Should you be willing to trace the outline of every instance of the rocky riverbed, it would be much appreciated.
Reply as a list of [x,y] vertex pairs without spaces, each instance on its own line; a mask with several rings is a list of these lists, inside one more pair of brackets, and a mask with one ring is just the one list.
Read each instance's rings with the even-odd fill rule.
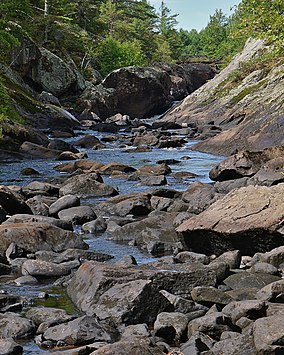
[[[192,92],[194,80],[177,80],[176,74],[181,68],[157,68],[130,68],[117,71],[96,87],[84,84],[79,91],[82,112],[75,117],[60,106],[57,98],[46,92],[37,98],[41,111],[25,114],[34,128],[25,127],[9,121],[3,127],[0,149],[1,156],[0,189],[0,354],[151,354],[227,354],[282,354],[284,350],[283,340],[284,290],[284,257],[283,234],[284,206],[283,149],[280,117],[283,105],[277,101],[270,127],[256,110],[252,115],[255,93],[247,98],[239,95],[245,84],[252,85],[258,77],[256,72],[237,88],[231,88],[222,111],[237,91],[239,109],[250,106],[245,116],[218,116],[218,102],[206,101],[206,97],[222,88],[230,73],[225,71],[195,93],[166,113],[162,119],[144,120],[147,115],[167,109],[180,92]],[[212,151],[230,155],[226,158],[197,152],[198,147],[207,152],[212,143],[223,142],[225,136],[227,142]],[[278,88],[282,78],[275,69],[267,76],[271,87]],[[71,88],[70,83],[57,92],[57,83],[47,79],[52,94],[64,95]],[[236,140],[235,132],[248,132],[248,127],[254,129],[252,138],[245,134],[246,144]],[[258,41],[246,43],[251,57],[264,45]],[[211,75],[207,66],[199,66],[203,84]],[[279,129],[273,143],[270,128],[277,123]],[[42,57],[53,62],[57,58],[45,51]],[[238,67],[238,60],[249,56],[245,52],[232,63],[234,69]],[[185,110],[192,106],[192,117],[185,118]],[[124,79],[129,84],[126,91],[120,90]],[[37,84],[46,87],[38,78],[31,77]],[[151,85],[155,89],[147,99]],[[137,99],[140,86],[143,94]],[[206,139],[196,145],[196,139]]]
[[161,354],[165,353],[200,354],[233,354],[240,353],[259,354],[280,354],[283,349],[282,340],[284,247],[283,242],[283,185],[272,162],[283,154],[280,146],[255,155],[248,152],[238,153],[227,160],[190,150],[195,129],[174,126],[167,129],[155,128],[159,121],[151,126],[145,120],[135,125],[128,123],[114,133],[79,130],[69,139],[50,138],[47,146],[23,142],[26,152],[34,161],[20,161],[2,166],[2,178],[5,183],[0,190],[1,217],[0,234],[1,275],[2,282],[0,335],[2,354],[38,354],[51,352],[57,354]]

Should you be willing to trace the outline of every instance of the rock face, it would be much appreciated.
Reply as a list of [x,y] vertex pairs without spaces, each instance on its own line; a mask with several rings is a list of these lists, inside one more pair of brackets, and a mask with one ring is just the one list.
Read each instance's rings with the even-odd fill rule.
[[[270,146],[278,145],[283,143],[283,82],[284,78],[283,64],[274,67],[268,74],[259,69],[252,72],[242,80],[237,79],[241,63],[246,62],[257,55],[260,49],[265,48],[262,40],[249,40],[242,53],[235,57],[233,61],[218,75],[212,80],[196,91],[168,113],[162,120],[198,125],[202,137],[202,130],[214,121],[214,126],[220,127],[222,131],[213,132],[213,137],[197,144],[195,149],[207,152],[213,152],[225,155],[230,155],[237,149],[260,150]],[[232,81],[234,74],[236,79]]]
[[157,64],[152,67],[127,67],[116,70],[109,74],[101,84],[96,86],[87,88],[81,97],[85,109],[90,104],[89,110],[95,113],[101,118],[106,118],[115,114],[120,113],[128,115],[132,118],[136,117],[141,118],[149,117],[162,112],[169,108],[171,101],[182,98],[202,85],[214,76],[214,72],[210,66],[206,64],[192,64],[184,68],[178,65],[169,65],[161,63]]
[[270,250],[283,244],[283,229],[281,222],[284,217],[284,206],[283,202],[284,184],[280,184],[269,188],[261,186],[256,187],[252,186],[240,188],[229,193],[222,199],[217,201],[205,211],[197,216],[186,221],[177,228],[177,231],[183,233],[185,244],[194,251],[198,252],[209,253],[218,253],[231,249],[239,249],[243,255],[253,255],[256,251],[264,252]]
[[[78,83],[77,74],[74,69],[63,60],[51,52],[44,48],[40,48],[41,55],[39,61],[32,67],[29,76],[30,80],[31,79],[45,91],[49,92],[56,96],[60,95],[67,92],[71,89],[72,85],[75,88]],[[79,89],[84,89],[84,86]]]

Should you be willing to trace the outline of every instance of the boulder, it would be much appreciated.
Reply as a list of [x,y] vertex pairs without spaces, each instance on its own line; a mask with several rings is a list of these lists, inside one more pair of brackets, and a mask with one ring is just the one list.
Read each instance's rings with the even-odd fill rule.
[[140,182],[142,185],[153,186],[160,186],[165,185],[167,184],[167,180],[165,176],[163,175],[151,175],[147,176],[140,176],[139,178]]
[[75,318],[73,317],[75,316],[68,315],[65,310],[56,308],[48,307],[34,307],[32,308],[31,308],[26,312],[25,317],[32,320],[36,326],[38,326],[43,323],[49,323],[50,326],[59,324],[67,322]]
[[202,212],[217,200],[219,196],[216,193],[213,186],[209,184],[205,184],[200,182],[193,182],[189,187],[182,195],[182,200],[187,203],[188,207],[187,211],[191,213],[198,214]]
[[258,319],[254,322],[253,329],[253,335],[255,347],[258,353],[269,354],[279,354],[283,353],[284,349],[283,343],[284,331],[283,314],[279,314],[277,315],[271,316]]
[[259,290],[256,294],[256,298],[260,300],[272,302],[283,302],[284,300],[284,281],[282,278],[281,280],[273,282],[265,286]]
[[28,205],[27,205],[22,197],[7,187],[2,185],[1,187],[0,185],[0,206],[2,206],[2,208],[3,218],[1,219],[6,219],[6,214],[4,218],[4,211],[11,215],[13,215],[19,213],[31,213],[31,211]]
[[254,345],[253,337],[251,335],[247,334],[243,334],[235,333],[235,335],[227,338],[215,343],[211,349],[210,348],[210,353],[213,355],[225,354],[228,355],[236,355],[243,354],[252,355],[256,354],[256,349]]
[[186,337],[187,327],[189,320],[187,315],[182,313],[174,312],[166,313],[168,312],[163,312],[158,314],[157,318],[154,324],[154,332],[156,336],[164,338],[170,345],[174,342],[178,342],[183,341]]
[[97,319],[93,315],[93,317],[84,316],[59,325],[53,326],[49,328],[44,332],[43,336],[43,340],[51,342],[55,345],[59,342],[63,345],[80,345],[87,344],[95,340],[98,341],[110,341],[111,339],[110,335],[108,335]]
[[229,316],[232,320],[234,324],[241,318],[244,317],[255,320],[256,319],[265,316],[266,312],[266,306],[264,302],[263,301],[255,300],[247,300],[243,301],[234,301],[225,306],[222,311],[226,316]]
[[3,339],[7,339],[12,338],[17,340],[18,339],[25,339],[31,337],[35,332],[35,327],[34,323],[30,320],[22,317],[15,313],[7,312],[3,314],[0,314],[0,338]]
[[1,354],[4,355],[21,355],[23,352],[23,347],[17,343],[11,338],[7,338],[3,339],[0,339],[0,344]]
[[67,275],[70,273],[70,269],[62,265],[44,261],[38,260],[26,260],[22,265],[22,275],[27,276],[25,275],[30,275],[36,277],[42,278],[43,277],[58,277]]
[[136,337],[129,337],[121,340],[112,344],[106,345],[93,352],[92,355],[104,355],[121,354],[142,355],[140,354],[147,355],[163,355],[164,353],[150,338]]
[[167,269],[160,270],[154,267],[147,268],[131,267],[118,267],[118,265],[110,265],[91,262],[85,262],[78,270],[73,277],[67,289],[68,295],[79,309],[89,315],[98,314],[100,318],[114,320],[118,325],[123,321],[126,325],[142,323],[153,324],[157,316],[160,312],[165,311],[170,306],[170,302],[158,292],[162,289],[172,293],[178,293],[181,295],[188,295],[193,286],[200,284],[214,285],[215,281],[215,273],[204,267],[201,269],[200,264],[194,265],[189,269],[184,269],[180,268],[176,265],[172,265]]
[[117,190],[113,187],[109,185],[104,184],[100,176],[96,173],[90,173],[88,174],[81,174],[77,176],[74,176],[66,180],[64,184],[60,189],[60,195],[66,195],[70,194],[75,195],[80,198],[96,197],[113,196],[118,194]]
[[81,238],[81,237],[72,232],[61,229],[52,225],[37,222],[31,223],[20,223],[0,225],[0,254],[4,254],[6,250],[12,242],[16,243],[20,247],[30,252],[34,252],[40,250],[52,250],[58,252],[62,251],[68,248],[72,248],[87,249],[88,247],[86,243]]
[[73,230],[72,223],[68,222],[70,221],[59,220],[55,218],[44,216],[39,216],[24,214],[16,214],[6,220],[3,224],[3,225],[7,224],[28,223],[35,223],[33,222],[41,223],[50,224],[55,226],[59,228],[71,231]]
[[37,158],[38,159],[54,159],[58,158],[61,153],[61,151],[48,148],[34,143],[28,142],[26,141],[20,146],[19,151],[24,154],[31,159]]
[[47,148],[54,150],[65,152],[63,151],[69,151],[73,153],[79,153],[79,150],[77,149],[71,144],[60,139],[54,139],[50,141]]
[[40,48],[41,55],[39,60],[35,62],[29,73],[29,78],[38,86],[43,90],[51,93],[56,96],[68,93],[71,88],[79,90],[83,90],[85,87],[83,80],[78,80],[79,74],[75,70],[75,68],[66,63],[66,62],[48,50],[44,48]]
[[57,199],[56,197],[40,195],[36,195],[36,196],[30,198],[26,200],[26,203],[30,208],[33,214],[33,215],[37,215],[48,216],[49,214],[49,207],[52,203],[56,201]]
[[284,246],[280,246],[280,247],[273,249],[271,251],[264,253],[256,253],[253,257],[251,261],[251,263],[252,265],[256,263],[257,262],[263,262],[268,263],[278,268],[279,268],[282,263],[284,263]]
[[74,145],[82,148],[91,149],[91,148],[96,149],[100,149],[105,147],[105,145],[101,143],[99,139],[96,137],[92,135],[86,134],[85,136],[81,138],[74,142]]
[[118,171],[126,173],[134,172],[136,169],[126,164],[114,162],[112,162],[102,166],[99,170],[99,172],[104,175],[111,175],[114,171]]
[[171,82],[170,77],[167,73],[159,69],[148,67],[126,67],[114,71],[107,76],[101,84],[86,90],[81,97],[81,101],[85,102],[84,109],[88,102],[91,102],[91,110],[103,119],[111,116],[117,113],[125,114],[133,118],[141,118],[150,117],[156,114],[164,112],[169,106],[171,100],[170,95]]
[[61,172],[72,173],[79,169],[80,169],[83,171],[92,170],[90,171],[95,171],[100,169],[103,165],[103,164],[97,162],[86,160],[77,160],[77,161],[70,163],[63,163],[54,167],[54,170]]
[[271,275],[264,273],[253,273],[245,271],[243,271],[238,273],[234,274],[231,275],[224,280],[224,283],[228,286],[233,289],[248,288],[256,288],[260,289],[270,283],[273,282],[280,280],[281,278],[277,276]]
[[77,207],[71,207],[60,211],[58,214],[59,219],[65,221],[69,222],[76,225],[81,225],[87,222],[89,222],[93,220],[97,217],[93,209],[89,206],[79,206]]
[[283,244],[283,236],[284,230],[279,222],[284,218],[284,203],[282,197],[284,190],[284,184],[280,184],[271,187],[255,186],[244,187],[232,191],[223,198],[217,201],[206,210],[197,216],[193,217],[186,221],[177,228],[177,232],[182,233],[184,238],[185,245],[194,251],[209,254],[215,254],[219,255],[223,252],[232,249],[238,249],[244,255],[252,255],[259,251],[262,252],[268,251]]
[[159,215],[155,216],[150,216],[140,221],[129,223],[123,226],[110,235],[109,238],[116,241],[135,241],[136,245],[144,249],[145,249],[153,255],[162,255],[172,253],[175,249],[179,240],[178,236],[173,226],[173,221],[176,216],[176,213],[159,212]]
[[215,340],[220,340],[221,334],[225,331],[230,331],[232,328],[232,324],[230,318],[226,316],[220,312],[212,312],[214,313],[209,313],[201,317],[191,320],[188,325],[188,339],[197,332],[201,332],[207,335],[211,338]]
[[225,305],[231,302],[232,298],[228,295],[220,290],[217,289],[213,287],[205,287],[199,286],[194,288],[193,288],[191,292],[191,296],[193,301],[203,304],[209,304],[207,305],[218,304]]
[[62,210],[67,209],[72,207],[76,207],[80,205],[80,200],[77,196],[71,195],[66,195],[61,197],[49,206],[49,215],[51,216],[55,216]]
[[34,197],[34,196],[38,195],[51,196],[55,196],[57,197],[59,193],[59,187],[55,185],[46,182],[36,181],[32,181],[32,182],[22,188],[22,191],[24,195],[28,198]]

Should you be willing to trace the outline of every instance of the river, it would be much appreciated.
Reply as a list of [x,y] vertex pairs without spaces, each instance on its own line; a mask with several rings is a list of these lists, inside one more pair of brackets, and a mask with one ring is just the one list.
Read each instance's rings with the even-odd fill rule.
[[[173,173],[178,172],[190,172],[196,174],[197,178],[192,178],[188,180],[178,180],[172,176],[167,176],[168,184],[164,187],[182,191],[186,189],[191,182],[195,181],[199,181],[207,183],[211,182],[207,174],[211,168],[223,159],[223,157],[198,152],[190,149],[197,141],[191,140],[186,143],[184,147],[176,149],[160,149],[154,148],[150,151],[144,152],[131,152],[130,147],[121,147],[120,140],[106,144],[106,148],[101,150],[81,149],[87,153],[88,159],[105,164],[111,162],[122,162],[136,168],[146,164],[156,164],[157,160],[170,159],[174,159],[180,161],[178,164],[170,165]],[[0,169],[0,184],[23,186],[34,180],[41,180],[63,175],[52,168],[64,162],[59,162],[55,160],[44,160],[36,160],[16,162],[11,164],[1,164]],[[27,297],[34,297],[35,301],[34,305],[42,305],[63,308],[70,312],[75,312],[71,304],[66,297],[63,291],[57,288],[52,288],[50,284],[41,284],[37,286],[13,286],[9,284],[9,280],[2,279],[0,289],[4,290],[10,293],[16,294]],[[113,255],[114,257],[111,262],[116,261],[126,255],[130,254],[134,256],[139,264],[148,262],[154,259],[152,256],[143,252],[132,246],[123,244],[119,244],[108,240],[103,235],[88,234],[84,236],[91,249]],[[132,181],[104,176],[104,182],[117,188],[120,194],[144,191],[148,190],[150,186],[143,186],[137,181]],[[22,344],[24,348],[24,355],[52,353],[41,349],[33,342],[26,342]],[[86,134],[92,134],[99,138],[110,134],[91,131],[76,131],[76,136],[65,141],[72,143]],[[21,175],[21,170],[27,167],[31,167],[40,173],[39,177],[33,176],[33,177]],[[95,199],[90,200],[83,200],[82,203],[92,205],[99,201]],[[47,292],[49,296],[48,300],[41,299],[42,292]],[[80,227],[75,230],[80,234]],[[118,134],[124,134],[123,130]]]

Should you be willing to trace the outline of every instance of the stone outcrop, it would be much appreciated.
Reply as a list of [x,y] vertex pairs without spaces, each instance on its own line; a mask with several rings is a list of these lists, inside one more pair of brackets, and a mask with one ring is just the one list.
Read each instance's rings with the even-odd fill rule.
[[106,77],[101,84],[94,86],[89,86],[81,96],[82,107],[104,119],[117,113],[128,115],[132,118],[146,118],[163,112],[169,108],[172,101],[178,99],[182,98],[199,87],[214,76],[214,72],[210,66],[206,64],[190,64],[185,67],[178,65],[169,65],[161,63],[162,64],[156,64],[152,67],[128,67],[115,70]]
[[[229,65],[212,80],[190,95],[168,113],[162,120],[167,121],[173,121],[179,123],[184,123],[199,127],[199,136],[206,139],[206,134],[202,135],[203,130],[213,125],[222,129],[212,133],[213,137],[197,144],[194,149],[225,155],[230,155],[238,149],[259,150],[283,143],[283,82],[284,78],[283,69],[283,64],[276,65],[267,73],[261,69],[256,69],[242,79],[237,79],[242,64],[256,57],[259,52],[265,47],[261,40],[249,40],[241,54],[237,55]],[[235,75],[236,80],[232,79]]]
[[255,186],[250,186],[234,190],[221,199],[216,202],[198,216],[190,218],[178,227],[177,231],[183,233],[184,241],[187,247],[197,252],[221,254],[219,252],[233,249],[239,249],[243,255],[252,255],[258,251],[263,252],[268,251],[283,244],[283,229],[281,222],[284,217],[283,213],[284,209],[283,200],[284,184],[280,184],[271,187]]

